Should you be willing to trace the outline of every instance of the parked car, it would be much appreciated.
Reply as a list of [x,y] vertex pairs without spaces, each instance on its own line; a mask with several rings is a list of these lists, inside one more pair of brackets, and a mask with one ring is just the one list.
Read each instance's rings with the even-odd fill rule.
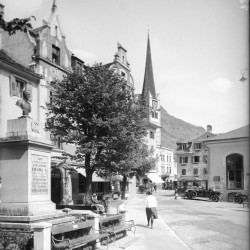
[[211,189],[207,189],[203,188],[192,187],[192,188],[187,189],[184,194],[184,198],[187,199],[193,199],[199,197],[208,198],[212,201],[217,202],[221,199],[220,198],[221,193],[217,191],[215,191]]
[[237,192],[234,196],[233,201],[236,203],[240,204],[244,202],[244,201],[248,201],[248,197],[249,198],[247,194],[244,194],[240,192]]

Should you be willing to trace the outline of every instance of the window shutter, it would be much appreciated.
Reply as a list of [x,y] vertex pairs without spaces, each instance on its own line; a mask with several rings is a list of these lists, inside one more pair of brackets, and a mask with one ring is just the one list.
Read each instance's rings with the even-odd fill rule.
[[33,91],[32,84],[31,83],[27,83],[26,86],[26,90],[30,92],[30,101],[32,101],[33,97],[32,89]]
[[10,90],[10,96],[16,96],[17,94],[17,85],[15,77],[12,75],[9,76]]

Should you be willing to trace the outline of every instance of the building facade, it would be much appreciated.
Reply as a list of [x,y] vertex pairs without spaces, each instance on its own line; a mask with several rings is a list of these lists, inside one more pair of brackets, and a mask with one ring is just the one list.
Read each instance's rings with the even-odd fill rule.
[[208,150],[208,185],[216,190],[222,192],[222,200],[230,200],[235,193],[236,192],[249,193],[250,183],[249,155],[249,125],[234,130],[229,132],[218,135],[204,141],[204,145]]
[[215,136],[212,132],[212,126],[207,124],[207,130],[205,133],[198,137],[185,142],[177,142],[176,156],[177,162],[177,175],[178,179],[177,179],[179,187],[184,189],[191,186],[195,186],[200,185],[207,189],[208,181],[208,149],[204,145],[204,141]]
[[177,167],[174,160],[174,150],[172,149],[160,146],[157,146],[157,156],[158,162],[156,168],[156,172],[162,179],[165,183],[163,184],[163,188],[166,189],[174,189],[174,185],[177,179]]
[[[84,62],[71,52],[68,48],[66,42],[66,37],[62,29],[58,14],[58,8],[55,0],[52,5],[50,16],[48,20],[43,22],[42,26],[25,33],[19,31],[14,35],[10,36],[7,32],[0,30],[0,65],[1,88],[0,131],[0,137],[7,137],[7,120],[15,119],[21,115],[21,110],[15,104],[18,99],[22,97],[23,90],[29,90],[31,94],[31,111],[30,116],[33,120],[33,127],[39,137],[48,140],[54,145],[51,155],[51,198],[53,202],[62,204],[67,203],[82,203],[85,191],[85,174],[84,164],[70,161],[63,161],[56,158],[66,151],[72,153],[75,149],[74,145],[65,144],[61,143],[60,137],[52,137],[49,132],[45,131],[46,115],[46,103],[50,102],[53,98],[50,86],[50,82],[56,79],[61,79],[70,72],[74,70],[83,71],[85,67]],[[128,81],[128,87],[133,90],[134,84],[127,59],[126,50],[118,43],[118,48],[114,61],[108,65],[112,68],[116,68],[117,72]],[[120,176],[107,179],[98,177],[94,172],[92,188],[93,192],[107,192],[111,191],[111,184],[121,182]]]

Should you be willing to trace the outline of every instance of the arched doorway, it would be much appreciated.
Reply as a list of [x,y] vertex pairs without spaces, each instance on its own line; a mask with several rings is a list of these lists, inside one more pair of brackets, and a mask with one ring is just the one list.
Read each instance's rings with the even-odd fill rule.
[[62,193],[61,184],[62,174],[60,169],[56,168],[54,168],[51,173],[51,199],[53,203],[59,204],[61,202],[62,198]]
[[244,182],[243,184],[244,176],[243,157],[242,155],[238,154],[231,154],[226,157],[226,171],[227,185],[227,189],[230,190],[244,189]]

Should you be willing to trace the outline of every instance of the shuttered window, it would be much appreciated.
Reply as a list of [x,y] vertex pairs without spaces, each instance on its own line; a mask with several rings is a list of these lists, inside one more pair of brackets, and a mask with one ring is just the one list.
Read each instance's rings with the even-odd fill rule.
[[13,75],[10,75],[9,79],[10,87],[10,96],[15,96],[21,98],[23,97],[23,92],[24,90],[28,90],[30,93],[30,101],[32,101],[32,84],[27,82],[24,80],[17,77]]

